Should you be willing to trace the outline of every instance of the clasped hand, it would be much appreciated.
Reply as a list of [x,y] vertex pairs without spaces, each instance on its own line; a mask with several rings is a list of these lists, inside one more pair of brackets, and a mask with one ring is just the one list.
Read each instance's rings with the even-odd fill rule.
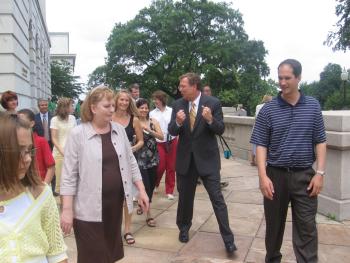
[[[210,108],[205,106],[202,106],[202,117],[209,123],[210,123],[214,120],[213,119],[212,113]],[[183,109],[182,109],[178,111],[176,115],[176,123],[181,126],[184,122],[186,118],[186,115]]]

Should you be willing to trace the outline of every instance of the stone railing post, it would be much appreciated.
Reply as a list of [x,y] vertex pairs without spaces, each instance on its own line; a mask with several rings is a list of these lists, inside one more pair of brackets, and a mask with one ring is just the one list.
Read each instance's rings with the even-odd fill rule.
[[350,219],[350,111],[324,111],[323,113],[327,135],[327,151],[326,174],[324,180],[324,187],[319,197],[318,211],[324,215],[334,217],[338,220]]
[[224,115],[225,131],[223,136],[229,145],[233,153],[234,157],[242,159],[249,160],[252,148],[249,142],[251,134],[255,119],[254,117],[236,116]]

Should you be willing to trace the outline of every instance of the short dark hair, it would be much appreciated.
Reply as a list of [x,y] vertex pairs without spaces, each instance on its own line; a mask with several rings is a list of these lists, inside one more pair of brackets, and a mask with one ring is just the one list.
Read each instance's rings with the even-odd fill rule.
[[189,82],[189,83],[191,86],[196,85],[197,90],[201,90],[201,79],[199,75],[195,73],[191,72],[184,74],[179,77],[179,79],[180,81],[185,78],[187,78]]
[[[136,106],[138,109],[142,106],[146,104],[148,108],[150,108],[150,104],[149,104],[148,100],[144,99],[145,98],[140,98],[140,99],[136,101]],[[146,118],[149,119],[149,112]]]
[[138,89],[139,91],[140,87],[139,84],[135,83],[134,83],[130,85],[128,89],[130,93],[132,90],[133,89]]
[[302,71],[302,67],[300,62],[294,59],[287,59],[283,61],[279,64],[278,69],[279,70],[281,66],[286,64],[291,66],[293,70],[293,73],[295,77],[299,77],[301,75]]
[[145,98],[140,98],[140,99],[136,101],[136,107],[138,108],[145,104],[147,104],[148,108],[149,107],[149,103],[148,100],[144,99]]
[[27,120],[34,121],[35,121],[35,115],[32,110],[28,109],[22,109],[18,111],[18,114],[23,114],[29,119]]
[[1,96],[1,104],[3,108],[7,110],[8,108],[8,102],[13,99],[18,100],[18,97],[16,93],[12,91],[8,90],[8,91],[3,92]]
[[166,107],[167,99],[167,94],[164,92],[160,90],[155,91],[152,95],[152,99],[157,99],[161,101],[164,107],[165,105]]
[[42,102],[48,102],[48,99],[43,98],[39,98],[37,102],[38,106],[40,106],[38,105]]

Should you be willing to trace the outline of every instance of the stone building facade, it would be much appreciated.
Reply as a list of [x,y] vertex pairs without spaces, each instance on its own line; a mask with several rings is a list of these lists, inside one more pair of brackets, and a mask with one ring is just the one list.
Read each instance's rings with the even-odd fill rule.
[[1,0],[0,5],[0,93],[7,90],[15,91],[18,95],[19,99],[19,108],[36,108],[37,98],[43,97],[46,98],[51,96],[50,61],[50,41],[46,21],[46,0]]

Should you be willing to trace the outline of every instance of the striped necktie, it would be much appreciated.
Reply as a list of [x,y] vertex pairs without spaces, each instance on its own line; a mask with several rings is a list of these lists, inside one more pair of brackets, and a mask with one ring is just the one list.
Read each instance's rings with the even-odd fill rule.
[[190,125],[191,131],[193,130],[196,116],[195,106],[196,106],[194,102],[192,102],[191,105],[191,109],[189,114],[190,118]]
[[44,132],[44,136],[47,141],[49,141],[49,133],[48,124],[46,116],[46,114],[43,114],[42,116],[43,120],[42,123]]

